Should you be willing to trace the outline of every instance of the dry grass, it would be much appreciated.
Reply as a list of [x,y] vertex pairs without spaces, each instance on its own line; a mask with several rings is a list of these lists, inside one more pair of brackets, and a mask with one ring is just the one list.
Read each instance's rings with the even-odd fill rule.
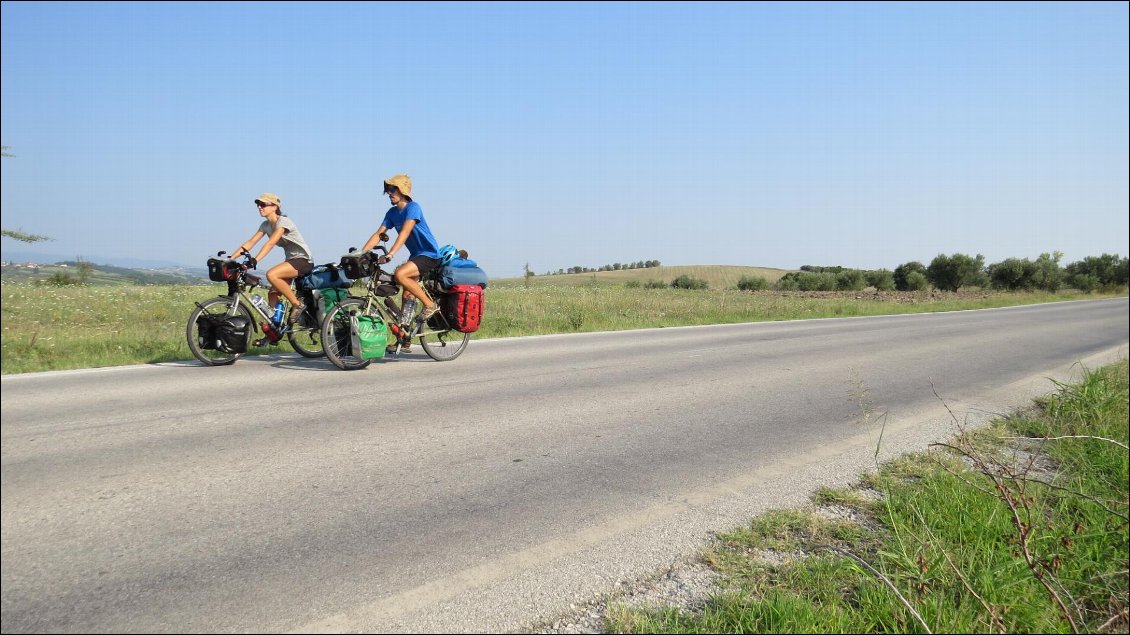
[[[530,287],[551,286],[622,286],[631,281],[636,281],[642,285],[652,281],[659,281],[669,284],[677,277],[685,275],[704,280],[708,283],[710,289],[719,290],[736,288],[739,280],[743,277],[763,277],[771,285],[791,270],[760,267],[713,265],[696,265],[694,266],[664,266],[649,268],[576,274],[540,275],[530,278]],[[523,284],[522,278],[491,279],[491,286],[506,287]]]

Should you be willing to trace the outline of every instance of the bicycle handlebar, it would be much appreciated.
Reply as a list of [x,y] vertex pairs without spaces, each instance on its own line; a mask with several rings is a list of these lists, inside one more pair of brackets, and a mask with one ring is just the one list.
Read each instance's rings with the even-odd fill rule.
[[[249,251],[243,249],[243,256],[232,255],[227,258],[231,260],[236,260],[243,257],[244,262],[240,264],[241,269],[244,271],[255,268],[251,265],[251,261],[254,260]],[[223,250],[216,252],[216,258],[223,258],[227,252]]]

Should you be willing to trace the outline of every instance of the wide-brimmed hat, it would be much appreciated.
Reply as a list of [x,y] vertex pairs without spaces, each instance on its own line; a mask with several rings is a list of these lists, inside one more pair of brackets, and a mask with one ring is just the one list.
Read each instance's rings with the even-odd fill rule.
[[389,186],[392,186],[397,188],[401,194],[407,198],[411,199],[412,182],[410,177],[405,174],[399,174],[384,180],[385,189],[386,193]]
[[255,199],[256,203],[262,202],[263,203],[272,204],[281,207],[281,199],[276,195],[272,193],[264,193]]

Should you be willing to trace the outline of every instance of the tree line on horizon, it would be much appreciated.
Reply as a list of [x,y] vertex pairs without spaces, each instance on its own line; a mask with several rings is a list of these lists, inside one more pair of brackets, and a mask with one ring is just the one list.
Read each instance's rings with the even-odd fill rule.
[[[802,291],[860,291],[869,287],[882,291],[918,291],[932,288],[944,291],[954,291],[970,287],[1008,291],[1042,291],[1055,292],[1062,288],[1071,288],[1086,292],[1130,286],[1130,260],[1115,254],[1092,256],[1061,266],[1062,252],[1043,253],[1034,260],[1026,258],[1009,258],[986,266],[983,255],[970,256],[966,254],[938,254],[928,265],[918,261],[903,263],[893,269],[864,270],[837,266],[802,265],[799,271],[789,272],[772,284],[761,276],[742,276],[737,285],[738,290],[761,290],[768,289]],[[661,262],[654,260],[626,264],[616,263],[596,268],[576,266],[543,275],[557,275],[658,267]],[[638,281],[630,282],[629,286],[645,286],[649,288],[671,287],[689,289],[706,289],[706,282],[689,276],[681,276],[672,282],[652,281],[644,285]],[[527,279],[535,274],[527,269]]]
[[[660,267],[660,260],[648,260],[646,261],[638,261],[631,263],[619,263],[607,264],[597,268],[578,266],[570,267],[566,269],[559,269],[553,272],[547,271],[544,275],[560,275],[582,273],[613,271],[638,269]],[[531,271],[527,275],[534,275]]]
[[1130,282],[1130,260],[1115,254],[1093,255],[1061,267],[1062,252],[1042,253],[1036,260],[1012,258],[986,265],[982,254],[971,256],[959,253],[938,255],[927,266],[918,261],[905,262],[893,270],[862,270],[833,266],[801,266],[800,271],[787,273],[775,285],[778,290],[849,290],[858,291],[870,286],[878,290],[916,291],[932,288],[944,291],[956,291],[966,286],[1007,291],[1042,291],[1055,292],[1062,288],[1073,288],[1085,292],[1128,286]]

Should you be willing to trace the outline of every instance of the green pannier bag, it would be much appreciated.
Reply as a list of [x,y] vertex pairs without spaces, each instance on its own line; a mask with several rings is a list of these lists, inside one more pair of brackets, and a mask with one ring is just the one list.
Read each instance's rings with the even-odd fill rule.
[[350,297],[347,289],[334,288],[332,289],[324,289],[320,290],[322,300],[323,314],[327,314],[338,304],[342,301]]
[[360,315],[353,318],[351,322],[352,335],[352,346],[354,355],[363,359],[372,359],[381,358],[386,354],[388,327],[379,316]]

